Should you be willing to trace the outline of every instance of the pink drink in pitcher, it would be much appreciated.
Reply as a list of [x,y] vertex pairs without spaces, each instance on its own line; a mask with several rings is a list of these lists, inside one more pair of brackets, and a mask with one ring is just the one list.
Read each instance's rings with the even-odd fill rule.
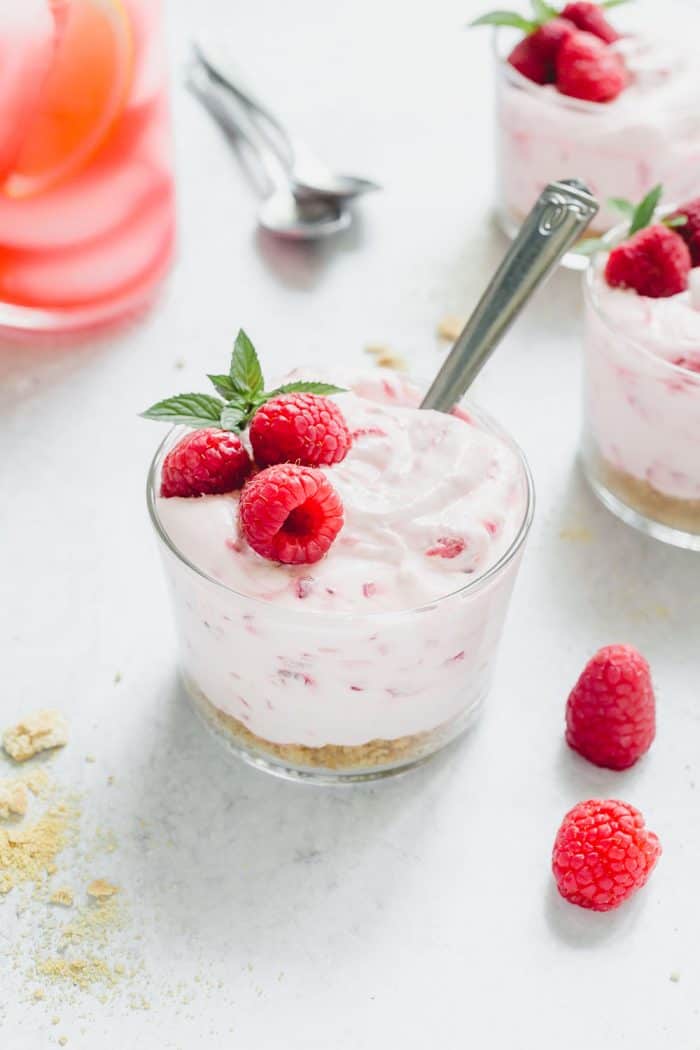
[[0,12],[0,328],[54,331],[97,325],[147,305],[168,267],[174,242],[174,189],[171,169],[169,116],[163,56],[159,0],[17,0]]

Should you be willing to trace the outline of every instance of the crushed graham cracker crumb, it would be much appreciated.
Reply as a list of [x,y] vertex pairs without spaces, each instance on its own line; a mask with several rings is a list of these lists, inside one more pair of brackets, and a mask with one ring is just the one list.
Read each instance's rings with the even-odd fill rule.
[[4,820],[8,819],[11,815],[22,816],[26,813],[28,802],[27,785],[22,781],[16,781],[4,781],[0,782],[0,819]]
[[45,997],[45,991],[41,988],[36,988],[33,993],[33,999],[36,1001],[42,1001]]
[[119,888],[103,879],[95,879],[87,886],[87,893],[92,897],[101,899],[110,897],[117,893]]
[[87,754],[85,757],[85,761],[88,763],[95,763],[96,761],[96,756],[93,754]]
[[466,323],[466,318],[454,315],[447,315],[442,318],[437,327],[437,333],[440,338],[453,343],[460,335]]
[[60,1036],[58,1040],[59,1046],[63,1046],[67,1045],[68,1040],[66,1036]]
[[67,722],[56,710],[42,710],[26,717],[16,725],[5,731],[3,738],[3,746],[8,755],[18,762],[25,761],[42,751],[64,746],[67,742],[68,736]]
[[98,982],[112,984],[116,981],[114,974],[104,961],[93,957],[69,960],[63,957],[55,957],[42,960],[37,965],[37,972],[54,980],[65,980],[82,989],[86,989],[91,985]]
[[31,793],[37,796],[42,795],[46,790],[49,784],[49,776],[46,770],[38,767],[37,769],[25,770],[21,772],[21,778]]
[[53,1026],[57,1026],[60,1022],[60,1017],[56,1016],[55,1016],[51,1018],[51,1023]]
[[375,360],[375,364],[379,367],[401,371],[407,371],[408,366],[404,357],[386,346],[376,345],[370,345],[365,348],[365,352],[373,356]]
[[37,882],[55,870],[54,863],[56,857],[68,842],[75,817],[74,811],[66,804],[60,802],[49,808],[34,824],[25,824],[18,828],[0,828],[0,894],[6,893],[20,882],[33,881]]
[[49,902],[67,907],[71,907],[74,902],[74,896],[72,890],[67,887],[63,887],[54,891],[51,895]]

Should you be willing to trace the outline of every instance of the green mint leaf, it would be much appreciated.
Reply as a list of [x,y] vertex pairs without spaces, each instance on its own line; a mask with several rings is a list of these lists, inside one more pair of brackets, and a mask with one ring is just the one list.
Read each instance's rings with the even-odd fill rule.
[[606,9],[613,8],[625,3],[629,2],[629,0],[602,0],[601,6]]
[[267,392],[263,395],[265,401],[282,394],[297,392],[310,393],[318,395],[330,395],[345,392],[346,388],[342,388],[331,384],[315,381],[292,381],[274,389],[273,391]]
[[537,22],[541,24],[551,20],[559,14],[557,10],[543,0],[531,0],[531,4]]
[[537,27],[536,23],[526,19],[516,12],[501,10],[497,10],[484,15],[476,19],[469,23],[469,28],[485,25],[502,26],[508,26],[516,28],[528,34],[534,31]]
[[599,251],[607,247],[607,246],[602,238],[589,238],[577,244],[573,250],[576,254],[587,257],[595,255]]
[[208,374],[208,378],[212,383],[219,394],[226,400],[232,398],[236,393],[231,376],[222,374]]
[[230,378],[236,392],[246,397],[255,397],[263,391],[264,385],[263,377],[258,357],[254,347],[246,333],[240,329],[235,342],[230,369]]
[[221,409],[220,416],[220,425],[223,430],[238,432],[243,429],[247,422],[247,414],[246,410],[238,405],[230,403],[226,405]]
[[627,219],[632,220],[636,209],[633,203],[623,198],[608,198],[607,205],[619,212]]
[[659,184],[652,189],[644,198],[634,211],[629,231],[630,236],[649,225],[654,215],[662,194],[662,186]]
[[218,426],[223,403],[220,399],[207,394],[193,393],[185,393],[163,400],[155,404],[141,414],[145,418],[162,422],[187,425],[195,429]]
[[688,219],[687,215],[674,215],[676,216],[671,216],[662,220],[662,223],[669,228],[673,229],[687,225]]

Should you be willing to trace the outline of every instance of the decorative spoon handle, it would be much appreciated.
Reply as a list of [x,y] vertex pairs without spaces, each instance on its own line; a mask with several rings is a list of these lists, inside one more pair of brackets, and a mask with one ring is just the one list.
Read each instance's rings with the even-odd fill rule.
[[561,258],[582,234],[598,210],[598,203],[580,180],[555,181],[545,188],[523,225],[423,400],[421,407],[447,412],[459,401],[536,288],[549,276]]

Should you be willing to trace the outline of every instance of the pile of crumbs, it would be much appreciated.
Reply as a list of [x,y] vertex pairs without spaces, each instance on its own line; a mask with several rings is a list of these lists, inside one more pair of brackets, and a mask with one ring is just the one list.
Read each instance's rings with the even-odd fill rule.
[[55,859],[74,835],[74,826],[77,815],[73,807],[64,802],[58,802],[48,808],[44,814],[33,823],[12,828],[0,828],[0,894],[5,894],[22,882],[40,882],[55,869]]
[[24,762],[42,751],[65,746],[68,739],[68,728],[65,719],[55,710],[42,710],[27,717],[16,725],[5,731],[2,742],[5,752],[17,762]]

